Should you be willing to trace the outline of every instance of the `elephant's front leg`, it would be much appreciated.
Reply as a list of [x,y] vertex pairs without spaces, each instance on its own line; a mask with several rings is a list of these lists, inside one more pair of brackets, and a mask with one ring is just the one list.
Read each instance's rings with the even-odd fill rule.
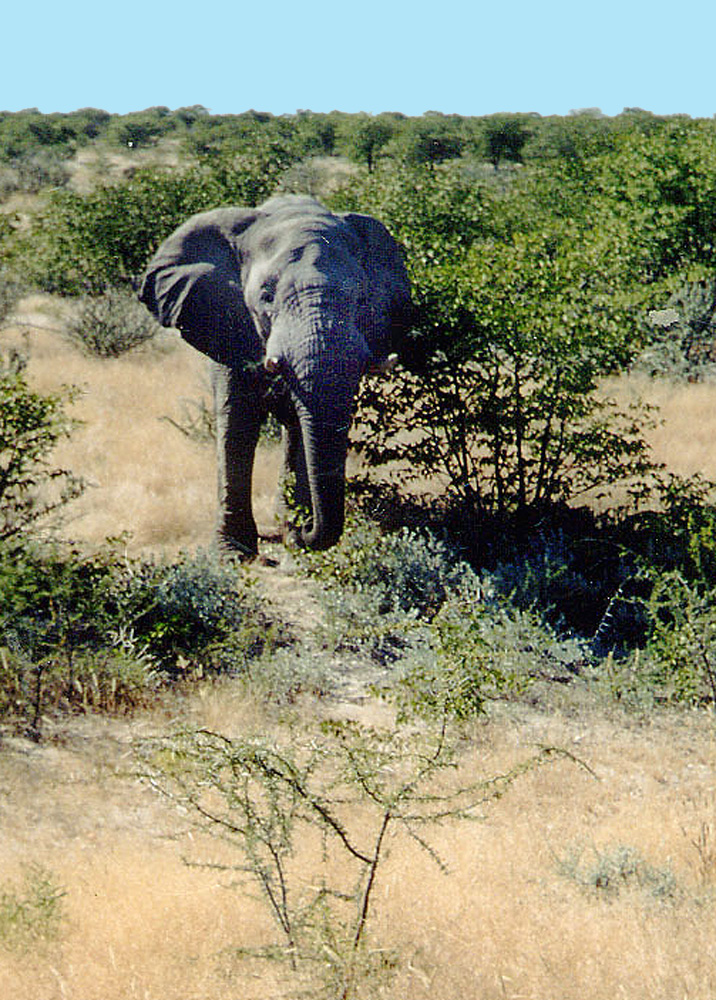
[[301,429],[298,423],[293,423],[283,427],[282,436],[284,451],[282,468],[280,473],[276,506],[276,512],[284,542],[293,543],[301,536],[297,529],[297,520],[304,521],[311,509],[311,499]]
[[220,549],[225,552],[233,552],[250,558],[258,553],[258,533],[252,510],[252,476],[255,452],[263,417],[261,395],[250,377],[235,368],[214,364],[212,368],[212,381],[215,401],[219,507],[218,540]]

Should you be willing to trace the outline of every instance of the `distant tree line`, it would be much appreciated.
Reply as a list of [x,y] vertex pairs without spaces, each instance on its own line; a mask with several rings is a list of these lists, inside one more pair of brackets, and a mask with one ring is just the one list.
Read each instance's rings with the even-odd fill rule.
[[307,157],[341,155],[372,170],[381,157],[409,165],[426,164],[430,166],[466,155],[490,161],[497,169],[502,162],[516,163],[555,158],[577,159],[613,149],[625,134],[648,134],[676,121],[691,121],[687,116],[658,116],[638,108],[627,108],[619,115],[609,118],[596,109],[581,109],[564,116],[541,116],[537,114],[500,114],[472,117],[429,111],[417,118],[392,111],[379,114],[316,113],[306,109],[282,116],[251,110],[238,114],[213,115],[201,104],[172,110],[161,105],[121,116],[90,107],[67,113],[42,114],[35,108],[17,112],[0,112],[0,163],[12,164],[41,153],[67,159],[82,147],[98,141],[123,148],[147,148],[169,135],[198,158],[213,158],[247,150],[247,146],[272,147],[289,159],[300,160]]

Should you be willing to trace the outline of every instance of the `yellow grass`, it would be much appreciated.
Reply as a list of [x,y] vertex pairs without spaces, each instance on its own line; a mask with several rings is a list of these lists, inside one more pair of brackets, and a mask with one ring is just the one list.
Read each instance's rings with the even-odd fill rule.
[[632,376],[616,385],[616,397],[625,401],[640,397],[658,408],[659,425],[647,435],[655,460],[665,463],[672,472],[689,475],[699,472],[708,478],[716,480],[716,383],[692,383],[650,379],[644,376]]
[[[467,776],[495,774],[527,756],[536,742],[556,743],[577,753],[594,769],[594,776],[567,762],[525,777],[478,822],[436,829],[430,839],[449,862],[450,874],[442,875],[428,858],[402,836],[391,838],[389,856],[377,882],[372,944],[397,951],[400,959],[395,981],[368,994],[387,998],[585,1000],[711,1000],[716,993],[716,908],[713,902],[715,872],[695,846],[703,829],[716,830],[713,779],[716,751],[712,720],[697,716],[639,724],[622,719],[548,716],[521,710],[477,727],[466,753]],[[0,858],[4,878],[16,873],[20,861],[35,860],[49,867],[66,890],[66,927],[59,941],[29,955],[0,951],[0,994],[19,1000],[134,1000],[174,1000],[295,996],[298,988],[280,970],[238,958],[232,949],[266,944],[277,937],[260,901],[242,890],[226,888],[228,876],[184,866],[181,855],[210,860],[228,857],[218,843],[190,839],[184,817],[128,776],[130,735],[164,724],[156,718],[126,723],[84,720],[67,727],[63,741],[40,749],[16,740],[2,755],[3,825]],[[575,843],[602,850],[629,845],[655,866],[672,869],[684,896],[662,903],[639,891],[627,891],[610,902],[560,876],[556,863]],[[184,706],[192,722],[222,722],[225,732],[275,724],[225,689],[223,710],[211,693]],[[302,877],[310,882],[320,871],[321,847],[299,844]],[[358,814],[350,822],[367,840],[372,834]]]

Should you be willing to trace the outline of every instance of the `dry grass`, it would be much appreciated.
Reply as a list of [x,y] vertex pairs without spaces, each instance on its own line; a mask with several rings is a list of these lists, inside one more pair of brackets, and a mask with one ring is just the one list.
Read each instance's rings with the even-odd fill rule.
[[[442,1000],[530,997],[536,1000],[647,1000],[710,1000],[716,990],[716,909],[713,904],[715,870],[705,870],[696,843],[703,826],[716,820],[712,781],[716,751],[712,720],[694,715],[640,725],[627,720],[538,714],[524,710],[477,726],[466,754],[468,775],[496,773],[528,755],[533,744],[545,741],[572,749],[594,769],[595,777],[566,762],[526,777],[478,823],[437,829],[431,839],[451,865],[445,876],[411,844],[396,836],[378,884],[373,941],[401,955],[397,975],[391,986],[375,987],[370,996]],[[29,956],[0,952],[0,991],[16,999],[173,1000],[294,996],[295,989],[278,971],[237,958],[231,949],[270,942],[274,932],[259,901],[226,886],[224,876],[184,866],[180,856],[220,857],[220,845],[191,840],[182,828],[184,819],[129,776],[128,739],[167,724],[156,716],[127,723],[80,720],[42,749],[19,741],[5,747],[2,759],[3,829],[0,864],[7,877],[28,859],[46,864],[67,891],[65,932],[59,941]],[[560,877],[555,860],[576,843],[596,846],[631,845],[655,866],[672,868],[683,895],[661,903],[636,890],[609,901]],[[276,725],[228,687],[184,703],[183,714],[198,724],[220,725],[226,733]],[[319,871],[320,850],[301,849],[305,878]]]
[[698,471],[710,479],[716,480],[716,383],[689,383],[684,381],[652,380],[645,376],[635,375],[621,381],[617,387],[617,398],[627,401],[640,397],[658,408],[659,425],[647,435],[656,461],[663,462],[673,472],[688,476]]

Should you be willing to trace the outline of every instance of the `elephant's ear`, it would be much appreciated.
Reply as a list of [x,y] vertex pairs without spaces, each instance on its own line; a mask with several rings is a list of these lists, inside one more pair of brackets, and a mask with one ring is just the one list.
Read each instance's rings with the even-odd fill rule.
[[358,238],[361,246],[361,263],[368,278],[369,297],[373,311],[377,311],[384,329],[379,333],[385,340],[385,349],[402,351],[403,345],[418,318],[411,299],[410,285],[405,264],[404,251],[382,223],[370,216],[348,212],[342,217]]
[[164,327],[176,327],[187,342],[216,361],[233,366],[258,359],[261,354],[260,342],[244,300],[241,282],[241,236],[256,218],[257,212],[239,209],[223,209],[194,216],[167,238],[161,245],[148,265],[138,296]]
[[409,286],[404,259],[404,251],[382,223],[370,216],[356,213],[343,213],[342,218],[358,237],[362,245],[362,262],[366,270],[380,276],[383,281],[394,286],[396,293],[409,294]]

